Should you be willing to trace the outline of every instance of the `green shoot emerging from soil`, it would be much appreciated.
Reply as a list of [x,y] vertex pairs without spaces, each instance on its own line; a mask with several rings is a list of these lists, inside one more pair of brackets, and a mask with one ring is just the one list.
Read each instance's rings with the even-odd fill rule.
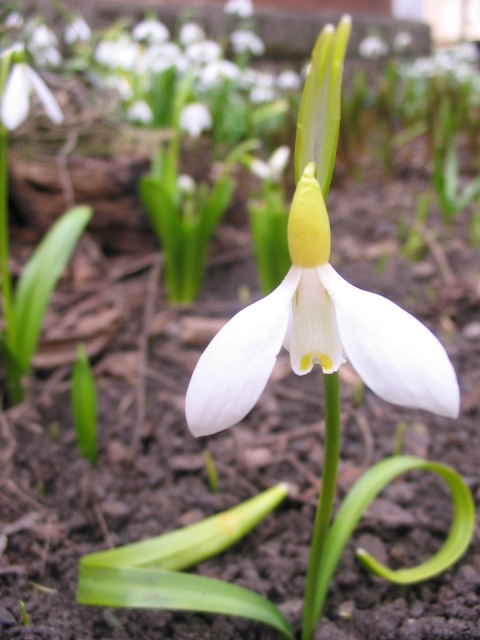
[[30,372],[31,362],[38,343],[44,315],[51,295],[77,243],[91,216],[91,210],[87,207],[76,207],[67,212],[54,224],[30,258],[14,290],[9,269],[9,235],[7,205],[8,201],[7,169],[8,165],[8,130],[15,129],[27,118],[29,107],[29,93],[36,92],[50,118],[57,123],[62,122],[63,116],[53,96],[38,74],[27,64],[24,50],[10,49],[2,54],[0,70],[0,99],[1,106],[0,129],[0,248],[1,302],[5,325],[4,331],[0,332],[0,352],[4,360],[9,401],[13,403],[19,403],[25,396],[25,379]]

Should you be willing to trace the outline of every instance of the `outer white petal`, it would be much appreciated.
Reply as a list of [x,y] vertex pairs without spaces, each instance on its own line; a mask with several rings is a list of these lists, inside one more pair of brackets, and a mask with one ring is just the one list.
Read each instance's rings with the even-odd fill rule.
[[384,399],[398,405],[424,409],[446,417],[458,417],[460,395],[455,372],[443,347],[437,339],[422,323],[392,302],[376,294],[358,289],[340,277],[329,264],[318,269],[320,277],[334,304],[341,339],[346,356],[370,389]]
[[49,118],[57,124],[62,123],[64,119],[63,114],[55,98],[50,90],[42,79],[31,67],[27,66],[26,69],[31,86],[39,98]]
[[30,84],[27,72],[28,66],[23,63],[14,64],[8,79],[5,89],[1,105],[1,118],[3,123],[8,130],[14,130],[26,120],[29,110],[29,100]]
[[292,299],[300,277],[300,269],[292,267],[284,280],[274,292],[236,314],[215,337],[202,355],[195,369],[186,394],[186,417],[189,428],[195,436],[209,435],[227,428],[240,421],[254,406],[266,385],[272,371],[286,332]]

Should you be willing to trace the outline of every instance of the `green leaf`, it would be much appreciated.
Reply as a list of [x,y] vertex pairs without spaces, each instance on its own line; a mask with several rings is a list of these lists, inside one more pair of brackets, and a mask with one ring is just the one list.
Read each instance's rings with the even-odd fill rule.
[[475,523],[475,510],[471,492],[459,474],[446,465],[410,456],[401,455],[385,459],[369,469],[354,486],[344,500],[329,533],[322,559],[323,563],[319,587],[317,592],[316,613],[319,618],[331,579],[345,547],[363,513],[372,501],[388,483],[398,476],[409,471],[422,470],[437,474],[445,481],[451,492],[453,511],[450,532],[443,546],[428,560],[417,567],[393,571],[383,566],[365,551],[360,549],[357,553],[358,558],[365,567],[377,575],[397,584],[406,585],[429,579],[444,571],[463,555],[472,539]]
[[85,348],[81,344],[77,348],[77,356],[73,368],[71,394],[71,399],[73,418],[77,440],[78,447],[81,453],[91,464],[95,464],[97,455],[97,403],[95,382]]
[[144,607],[173,610],[182,610],[240,616],[264,623],[275,629],[286,639],[295,640],[287,620],[272,603],[250,590],[221,581],[195,575],[181,574],[176,571],[196,564],[223,551],[242,538],[284,499],[288,492],[287,484],[279,484],[233,508],[194,524],[151,539],[88,555],[81,559],[77,595],[77,601],[82,604],[117,607]]
[[288,492],[288,485],[280,484],[224,512],[212,516],[192,525],[166,533],[150,539],[95,553],[84,556],[80,562],[81,566],[116,567],[136,566],[155,567],[171,570],[181,570],[195,565],[204,560],[220,553],[244,537],[269,513],[285,498]]
[[44,316],[51,294],[56,286],[71,256],[80,237],[91,218],[92,212],[90,207],[78,206],[71,209],[55,222],[32,255],[21,276],[15,293],[14,304],[14,316],[16,343],[12,348],[24,374],[29,371],[31,360],[37,346]]
[[80,569],[80,582],[77,594],[77,603],[91,605],[117,607],[131,607],[191,611],[243,617],[269,625],[280,633],[282,637],[288,640],[294,640],[293,633],[287,621],[273,603],[250,590],[218,580],[206,577],[152,569],[130,568],[103,568],[82,565]]
[[320,184],[325,200],[327,199],[337,148],[341,110],[341,90],[344,60],[351,29],[351,19],[347,16],[343,16],[335,30],[332,25],[326,25],[318,37],[312,55],[311,67],[305,83],[299,112],[295,150],[295,175],[297,183],[307,164],[313,160],[316,164],[317,178]]
[[288,247],[287,232],[288,216],[287,211],[269,207],[269,204],[250,202],[249,207],[250,225],[255,254],[255,260],[262,293],[266,295],[273,291],[280,283],[286,275],[291,265],[291,261]]

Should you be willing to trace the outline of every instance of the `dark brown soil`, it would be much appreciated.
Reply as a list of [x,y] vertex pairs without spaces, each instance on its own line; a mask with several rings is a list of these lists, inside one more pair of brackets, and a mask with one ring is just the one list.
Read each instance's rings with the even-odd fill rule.
[[[224,433],[198,442],[188,432],[183,414],[184,392],[200,351],[215,330],[215,319],[226,319],[239,309],[247,294],[259,297],[246,224],[239,225],[245,206],[239,202],[216,235],[208,277],[201,299],[189,308],[168,307],[163,288],[157,288],[158,264],[157,255],[102,258],[83,240],[72,267],[56,293],[46,323],[45,343],[40,351],[28,401],[5,412],[0,423],[0,637],[10,640],[128,639],[276,639],[275,632],[247,620],[168,612],[90,608],[74,603],[79,559],[85,553],[157,535],[227,508],[282,480],[291,484],[290,497],[257,530],[225,554],[202,564],[195,571],[254,589],[276,603],[299,631],[309,539],[319,483],[323,447],[321,374],[317,371],[301,379],[292,374],[284,354],[257,406],[243,422]],[[415,193],[428,187],[426,179],[402,177],[388,182],[369,172],[361,185],[347,180],[333,186],[328,204],[333,231],[333,265],[352,283],[386,295],[417,315],[442,339],[457,370],[462,392],[462,415],[456,422],[388,405],[367,391],[361,406],[355,407],[356,377],[346,365],[342,370],[343,437],[338,492],[339,500],[368,465],[392,453],[397,425],[407,423],[404,451],[450,464],[464,476],[478,502],[480,495],[480,256],[469,244],[467,211],[450,228],[440,225],[436,210],[424,234],[428,246],[415,264],[400,256],[401,229],[413,219]],[[407,588],[393,586],[364,572],[354,558],[354,547],[361,545],[392,566],[409,566],[426,559],[440,545],[448,530],[450,513],[449,498],[441,484],[426,474],[411,474],[392,483],[366,515],[346,551],[333,582],[315,640],[472,640],[480,638],[480,540],[478,535],[462,561],[433,581]],[[99,459],[94,469],[79,457],[75,443],[69,399],[70,352],[78,337],[70,332],[81,320],[84,341],[93,355],[99,399]],[[13,234],[15,268],[22,264],[33,240],[26,229],[16,228]],[[210,493],[202,456],[207,447],[217,466],[220,485],[218,494]],[[22,623],[21,602],[28,614],[29,624]]]

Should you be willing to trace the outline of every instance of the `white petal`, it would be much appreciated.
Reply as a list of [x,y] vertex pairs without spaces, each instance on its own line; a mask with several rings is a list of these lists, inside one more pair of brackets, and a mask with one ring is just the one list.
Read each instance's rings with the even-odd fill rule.
[[265,180],[271,177],[271,169],[269,165],[261,160],[257,158],[252,158],[249,164],[249,168],[253,175],[263,180]]
[[290,343],[288,347],[292,368],[297,375],[304,375],[310,372],[315,362],[319,363],[326,374],[337,370],[344,361],[342,354],[342,349],[335,318],[334,308],[326,291],[320,280],[316,269],[303,269],[297,292],[293,300],[291,320],[289,327],[290,337]]
[[268,163],[272,173],[274,180],[280,182],[282,174],[286,167],[288,163],[290,155],[290,148],[285,145],[276,149],[270,158]]
[[57,124],[62,123],[64,119],[63,114],[55,98],[50,90],[42,79],[31,67],[27,66],[26,69],[31,86],[39,98],[49,118]]
[[26,120],[29,110],[29,99],[30,83],[26,71],[27,65],[23,63],[18,63],[13,66],[6,85],[1,106],[1,114],[2,122],[8,130],[14,130]]
[[269,379],[286,332],[292,297],[295,292],[300,276],[300,269],[292,267],[284,280],[274,292],[236,314],[215,337],[202,355],[193,374],[186,396],[186,417],[189,428],[195,436],[209,435],[227,428],[238,422],[253,408]]
[[341,278],[329,264],[318,269],[320,277],[334,304],[341,339],[346,356],[370,389],[384,399],[398,405],[424,409],[446,417],[457,417],[459,412],[459,390],[455,372],[443,347],[437,339],[422,323],[392,302],[376,294],[358,289]]

